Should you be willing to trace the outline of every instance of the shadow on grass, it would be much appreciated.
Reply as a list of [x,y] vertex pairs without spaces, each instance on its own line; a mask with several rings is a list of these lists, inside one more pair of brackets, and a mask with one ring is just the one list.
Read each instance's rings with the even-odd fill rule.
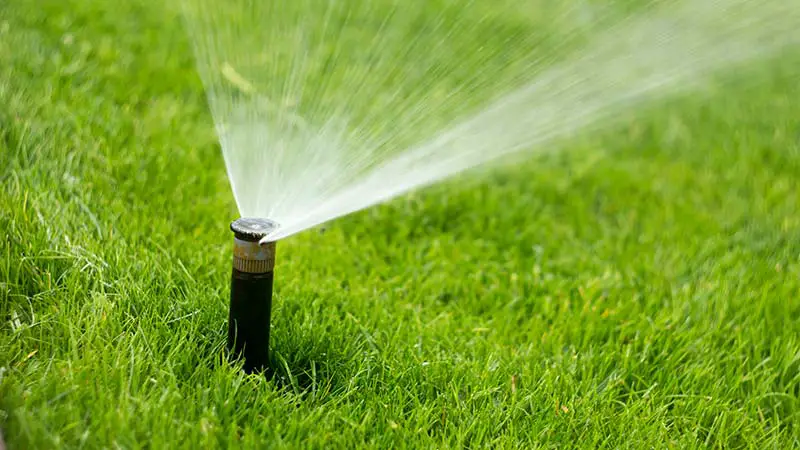
[[333,351],[330,345],[322,339],[308,343],[304,340],[289,340],[273,346],[270,350],[270,368],[267,375],[270,381],[277,387],[296,394],[318,399],[340,392],[340,388],[345,365],[345,356]]
[[[288,339],[271,345],[269,357],[269,367],[262,375],[279,390],[306,398],[323,399],[339,392],[346,373],[346,359],[344,355],[332,350],[333,346],[324,338],[311,341],[307,339]],[[186,360],[180,367],[176,367],[176,375],[185,382],[191,381],[207,370],[214,372],[227,365],[243,370],[243,361],[230,354],[225,346],[226,330],[214,332],[215,339],[195,341],[196,347],[193,351],[197,356]]]
[[[300,326],[290,317],[286,317],[288,329],[281,326],[271,329],[269,356],[269,368],[262,376],[277,390],[298,396],[305,400],[320,400],[338,396],[346,386],[349,379],[357,369],[352,366],[353,354],[360,348],[358,340]],[[195,326],[187,330],[174,323],[170,334],[181,335],[189,339],[179,339],[183,344],[171,362],[171,372],[181,385],[192,386],[206,384],[208,377],[220,375],[229,369],[242,370],[244,365],[242,360],[229,353],[227,349],[227,321],[223,321],[219,312],[204,311],[191,319],[196,320]]]

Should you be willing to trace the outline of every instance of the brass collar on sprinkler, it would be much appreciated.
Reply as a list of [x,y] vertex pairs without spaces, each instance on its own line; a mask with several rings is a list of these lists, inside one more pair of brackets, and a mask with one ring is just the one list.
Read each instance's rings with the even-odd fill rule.
[[230,227],[234,234],[233,268],[240,272],[256,274],[272,272],[274,268],[276,245],[275,241],[259,244],[259,241],[270,233],[278,228],[278,224],[267,219],[251,218],[241,218],[231,223]]

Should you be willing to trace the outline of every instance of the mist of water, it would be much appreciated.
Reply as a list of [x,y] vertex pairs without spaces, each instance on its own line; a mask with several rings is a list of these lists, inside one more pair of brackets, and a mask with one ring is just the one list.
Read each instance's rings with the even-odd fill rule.
[[[196,46],[198,67],[206,87],[232,187],[241,215],[275,219],[282,227],[267,239],[280,239],[470,169],[510,157],[554,149],[560,140],[614,123],[667,96],[702,87],[711,75],[796,51],[800,41],[800,8],[786,0],[693,0],[643,3],[636,11],[591,9],[585,2],[566,2],[561,10],[524,9],[521,2],[421,2],[416,9],[400,0],[333,2],[325,0],[233,1],[187,0],[187,22]],[[537,16],[539,27],[526,25],[518,18]]]

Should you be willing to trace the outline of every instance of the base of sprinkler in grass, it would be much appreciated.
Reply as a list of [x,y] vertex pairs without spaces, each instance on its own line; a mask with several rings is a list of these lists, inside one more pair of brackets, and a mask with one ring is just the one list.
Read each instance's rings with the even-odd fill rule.
[[232,357],[236,359],[243,359],[243,368],[247,373],[264,372],[269,368],[269,346],[270,324],[273,284],[273,272],[275,260],[276,241],[260,243],[262,239],[278,228],[278,224],[270,220],[257,218],[241,218],[231,223],[230,227],[234,234],[234,248],[231,284],[227,347]]

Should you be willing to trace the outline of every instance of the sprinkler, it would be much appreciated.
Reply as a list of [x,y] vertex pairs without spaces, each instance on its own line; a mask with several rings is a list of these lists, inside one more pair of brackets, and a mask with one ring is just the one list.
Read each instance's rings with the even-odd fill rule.
[[232,357],[236,359],[242,358],[244,363],[243,368],[246,373],[263,372],[269,369],[269,345],[270,323],[276,242],[258,243],[261,239],[277,228],[278,224],[267,219],[251,218],[241,218],[231,223],[230,227],[234,234],[233,268],[232,268],[227,347]]

